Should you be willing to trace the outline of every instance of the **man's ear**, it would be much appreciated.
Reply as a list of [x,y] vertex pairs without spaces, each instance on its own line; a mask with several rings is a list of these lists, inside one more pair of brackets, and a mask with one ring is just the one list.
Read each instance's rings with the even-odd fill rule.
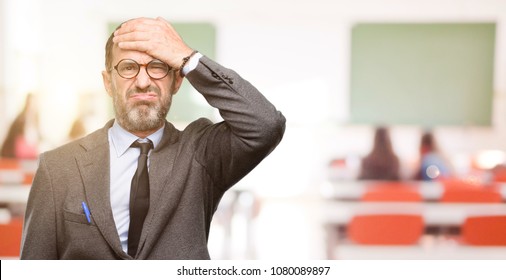
[[102,74],[104,86],[108,94],[108,95],[112,97],[112,89],[111,85],[112,81],[111,79],[112,79],[110,72],[108,72],[104,70],[103,72],[102,70]]
[[172,95],[175,95],[178,91],[184,79],[185,78],[180,76],[182,75],[179,75],[179,72],[175,72],[173,83],[173,90]]

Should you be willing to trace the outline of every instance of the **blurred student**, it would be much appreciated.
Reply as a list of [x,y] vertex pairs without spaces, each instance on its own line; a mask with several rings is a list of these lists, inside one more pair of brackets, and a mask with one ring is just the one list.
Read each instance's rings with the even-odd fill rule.
[[31,94],[27,94],[24,108],[12,123],[2,146],[0,156],[6,158],[31,159],[36,159],[38,156],[38,146],[40,138],[38,112],[35,103],[34,96]]
[[442,154],[439,149],[436,141],[435,137],[431,131],[426,131],[428,132],[423,133],[421,138],[420,145],[420,162],[414,179],[428,181],[450,177],[453,174],[452,169],[449,163]]
[[361,170],[358,179],[367,180],[400,180],[400,165],[399,160],[393,149],[388,129],[384,127],[377,127],[375,133],[373,147],[370,153],[362,159],[361,166]]
[[86,134],[86,128],[83,120],[81,119],[83,118],[76,118],[73,123],[70,129],[68,136],[69,141],[73,141],[85,136]]

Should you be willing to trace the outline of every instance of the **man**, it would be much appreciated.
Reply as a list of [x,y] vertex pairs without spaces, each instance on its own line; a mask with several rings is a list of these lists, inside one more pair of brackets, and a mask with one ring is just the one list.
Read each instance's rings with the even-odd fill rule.
[[[162,19],[137,18],[122,24],[111,36],[106,46],[106,70],[102,73],[105,88],[113,100],[116,119],[107,123],[105,127],[81,139],[41,155],[39,165],[29,197],[23,235],[21,259],[209,259],[207,240],[212,217],[224,192],[249,172],[276,147],[284,134],[285,118],[253,86],[232,71],[223,67],[188,47],[169,23]],[[165,120],[172,98],[182,83],[183,75],[204,96],[210,105],[219,109],[223,122],[215,124],[206,119],[198,119],[181,132]]]

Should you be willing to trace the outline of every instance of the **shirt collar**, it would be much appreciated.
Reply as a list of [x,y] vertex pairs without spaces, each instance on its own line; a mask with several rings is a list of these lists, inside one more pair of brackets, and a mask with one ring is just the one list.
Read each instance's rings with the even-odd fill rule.
[[110,129],[111,140],[114,148],[115,148],[117,157],[119,157],[123,155],[131,145],[136,140],[140,139],[141,141],[147,139],[151,140],[153,144],[153,148],[156,148],[160,142],[162,138],[165,124],[159,129],[155,132],[144,139],[140,138],[137,136],[129,132],[120,126],[118,122],[115,120],[113,125]]

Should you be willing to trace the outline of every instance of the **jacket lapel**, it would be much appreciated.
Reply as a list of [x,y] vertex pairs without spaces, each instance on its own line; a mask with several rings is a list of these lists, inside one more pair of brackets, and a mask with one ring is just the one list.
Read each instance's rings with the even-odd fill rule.
[[[150,156],[149,176],[150,184],[150,209],[156,209],[156,207],[159,202],[159,198],[164,187],[169,179],[176,153],[176,147],[174,144],[178,139],[178,132],[171,124],[166,122],[162,139],[157,147],[152,152]],[[148,214],[147,218],[150,218],[151,210]]]
[[104,128],[84,139],[82,145],[86,152],[76,157],[78,165],[84,185],[86,198],[90,209],[91,214],[97,226],[107,242],[116,253],[123,258],[132,258],[122,250],[121,245],[113,217],[110,201],[110,165],[108,135],[108,130],[114,121],[109,121]]

